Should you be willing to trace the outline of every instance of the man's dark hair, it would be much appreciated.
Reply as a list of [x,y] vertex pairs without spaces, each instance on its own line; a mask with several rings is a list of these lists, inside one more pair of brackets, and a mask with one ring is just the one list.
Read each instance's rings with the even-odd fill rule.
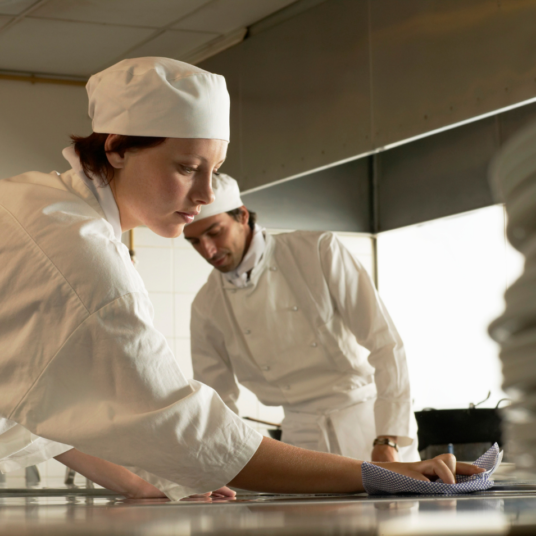
[[[239,206],[239,208],[228,211],[227,214],[234,218],[236,221],[240,221],[240,218],[243,212],[243,208]],[[257,219],[257,215],[255,212],[251,211],[248,210],[249,214],[248,224],[252,231],[254,229]]]

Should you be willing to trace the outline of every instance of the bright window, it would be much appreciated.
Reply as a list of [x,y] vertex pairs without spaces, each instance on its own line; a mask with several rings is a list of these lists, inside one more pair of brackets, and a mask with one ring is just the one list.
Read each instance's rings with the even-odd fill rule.
[[522,271],[522,258],[505,240],[505,214],[502,206],[494,206],[457,216],[433,221],[380,234],[378,238],[378,269],[379,291],[405,343],[416,410],[426,407],[443,408],[461,408],[483,400],[491,390],[491,399],[483,406],[492,407],[505,395],[501,389],[501,372],[497,346],[487,335],[487,327],[504,309],[503,293]]

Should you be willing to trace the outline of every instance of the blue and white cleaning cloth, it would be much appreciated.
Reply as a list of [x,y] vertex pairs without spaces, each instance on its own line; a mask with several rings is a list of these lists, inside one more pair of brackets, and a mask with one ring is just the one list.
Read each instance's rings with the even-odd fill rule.
[[486,469],[485,472],[469,476],[463,475],[456,475],[456,484],[446,484],[440,479],[433,482],[420,481],[407,476],[401,475],[367,462],[362,463],[362,482],[368,494],[399,494],[403,493],[418,494],[433,494],[450,495],[467,493],[486,490],[492,487],[495,483],[490,478],[502,461],[503,453],[496,442],[489,450],[475,461],[473,465]]

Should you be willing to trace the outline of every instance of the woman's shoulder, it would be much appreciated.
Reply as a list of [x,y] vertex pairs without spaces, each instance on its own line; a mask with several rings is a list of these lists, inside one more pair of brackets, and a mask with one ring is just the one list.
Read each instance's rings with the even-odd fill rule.
[[130,292],[145,292],[143,282],[131,264],[127,248],[115,237],[112,227],[92,205],[64,179],[60,175],[31,172],[20,176],[0,182],[0,221],[3,229],[10,230],[0,236],[0,256],[3,262],[21,265],[21,277],[31,272],[30,266],[42,266],[43,285],[51,285],[51,279],[64,282],[74,291],[88,311],[94,311],[108,302]]

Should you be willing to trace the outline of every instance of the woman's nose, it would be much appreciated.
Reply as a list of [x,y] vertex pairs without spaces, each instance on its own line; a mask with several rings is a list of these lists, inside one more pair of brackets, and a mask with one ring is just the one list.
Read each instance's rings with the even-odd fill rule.
[[212,203],[215,199],[214,193],[212,189],[212,173],[206,173],[203,177],[199,177],[199,181],[196,181],[195,189],[192,196],[193,200],[196,205],[206,205]]

